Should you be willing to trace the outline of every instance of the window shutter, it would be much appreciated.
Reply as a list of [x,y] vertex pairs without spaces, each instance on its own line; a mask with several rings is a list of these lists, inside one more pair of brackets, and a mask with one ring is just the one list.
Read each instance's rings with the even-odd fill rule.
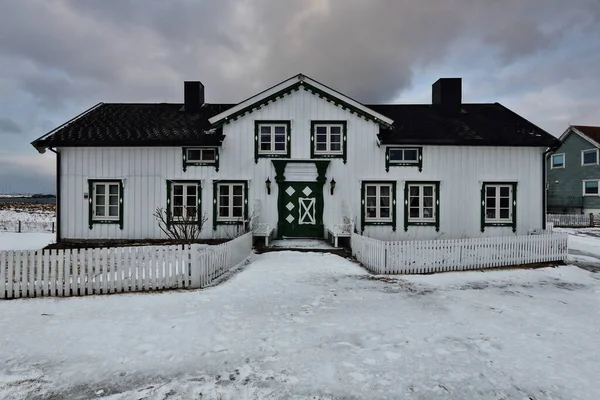
[[248,181],[244,181],[244,211],[243,220],[249,219],[248,218],[248,197],[249,199],[248,192]]
[[435,213],[436,218],[435,219],[435,223],[436,231],[439,232],[440,226],[440,182],[438,181],[439,182],[435,182],[435,192],[436,196]]
[[512,202],[513,200],[512,209],[512,227],[513,232],[516,232],[517,216],[517,183],[513,183],[512,186]]
[[219,162],[220,158],[219,153],[219,148],[217,147],[214,149],[215,153],[215,169],[217,173],[219,170]]
[[396,229],[397,219],[396,212],[396,208],[397,200],[396,202],[397,192],[397,185],[395,181],[392,184],[392,202],[391,206],[392,218],[392,228],[395,233]]
[[88,204],[89,210],[88,208],[89,227],[90,231],[93,227],[93,198],[94,194],[93,190],[94,188],[93,183],[92,181],[88,181],[88,187],[89,185],[88,192]]
[[386,172],[389,172],[390,164],[390,157],[389,152],[390,154],[390,148],[388,147],[386,147],[385,154],[385,164]]
[[404,193],[404,228],[405,232],[408,231],[408,227],[409,207],[409,195],[408,197],[409,189],[409,184],[405,182]]
[[[342,141],[343,141],[342,145],[343,153],[343,163],[345,164],[347,161],[347,122],[345,122],[341,125],[343,126],[342,130],[343,129]],[[394,225],[394,229],[395,231],[395,227]]]
[[[254,149],[255,163],[258,163],[258,155],[260,142],[259,141],[259,135],[260,137],[259,130],[259,125],[258,121],[255,121],[255,130],[254,145]],[[214,229],[216,229],[216,225],[215,224]]]
[[422,158],[423,149],[424,148],[420,147],[418,149],[418,168],[419,172],[422,172],[422,162],[423,156]]
[[171,225],[171,186],[172,186],[170,181],[167,181],[167,198],[166,205],[167,203],[166,210],[167,224],[167,228],[169,229]]
[[216,231],[217,227],[217,213],[218,209],[217,208],[218,190],[218,186],[217,182],[213,182],[213,230]]
[[365,219],[365,211],[366,205],[365,200],[366,202],[365,193],[365,184],[366,183],[362,182],[361,187],[361,235],[363,231],[364,233]]
[[187,168],[187,164],[186,149],[184,146],[182,149],[182,161],[183,171],[186,172]]
[[123,230],[124,212],[124,187],[122,179],[119,183],[119,224],[120,230]]
[[201,181],[197,181],[197,206],[196,215],[198,227],[201,232],[202,226],[202,219],[203,221],[202,212],[202,188]]
[[481,191],[481,211],[480,215],[481,221],[480,220],[481,228],[481,232],[485,232],[485,184],[482,184]]

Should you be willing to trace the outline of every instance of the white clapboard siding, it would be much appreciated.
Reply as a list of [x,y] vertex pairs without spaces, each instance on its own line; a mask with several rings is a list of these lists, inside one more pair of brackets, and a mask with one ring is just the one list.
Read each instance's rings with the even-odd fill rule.
[[352,254],[368,269],[376,274],[416,274],[489,268],[555,261],[564,261],[567,257],[567,233],[556,233],[537,235],[464,239],[412,241],[398,241],[386,242],[353,233],[351,237]]
[[9,299],[25,297],[58,296],[75,296],[170,289],[199,288],[206,286],[248,257],[252,248],[252,234],[249,233],[217,246],[196,245],[172,246],[156,246],[85,249],[14,251],[0,251],[0,299]]
[[553,227],[588,227],[593,226],[594,221],[599,217],[597,215],[592,217],[588,214],[547,214],[546,217],[547,222],[553,223]]

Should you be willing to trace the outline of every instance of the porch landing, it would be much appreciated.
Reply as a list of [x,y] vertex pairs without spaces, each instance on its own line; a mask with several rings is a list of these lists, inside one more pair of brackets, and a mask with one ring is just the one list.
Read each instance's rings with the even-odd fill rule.
[[262,247],[257,249],[257,252],[261,253],[265,252],[282,251],[318,252],[329,253],[345,256],[347,251],[344,247],[335,247],[325,240],[319,239],[283,238],[285,239],[277,239],[270,242],[268,247]]

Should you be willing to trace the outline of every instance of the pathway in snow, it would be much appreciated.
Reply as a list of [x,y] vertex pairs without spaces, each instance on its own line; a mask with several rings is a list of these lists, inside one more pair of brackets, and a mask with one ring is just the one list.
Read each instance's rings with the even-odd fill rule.
[[432,399],[597,399],[600,370],[595,349],[600,348],[600,319],[598,308],[600,276],[574,267],[527,270],[475,272],[397,278],[368,276],[358,265],[330,254],[277,252],[258,255],[246,269],[219,286],[200,291],[101,296],[82,298],[0,301],[0,398],[26,398],[30,397],[134,399],[159,398],[246,399]]
[[569,234],[569,262],[580,267],[593,272],[600,272],[600,228],[555,228],[556,231],[565,232]]

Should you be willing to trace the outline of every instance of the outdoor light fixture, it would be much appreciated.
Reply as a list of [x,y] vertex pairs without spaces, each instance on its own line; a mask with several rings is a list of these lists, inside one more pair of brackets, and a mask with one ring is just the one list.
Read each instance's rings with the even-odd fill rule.
[[334,194],[334,190],[336,185],[336,181],[332,178],[330,182],[330,192],[332,196]]
[[271,182],[269,178],[267,178],[267,180],[265,182],[266,187],[268,195],[270,195],[271,191]]

